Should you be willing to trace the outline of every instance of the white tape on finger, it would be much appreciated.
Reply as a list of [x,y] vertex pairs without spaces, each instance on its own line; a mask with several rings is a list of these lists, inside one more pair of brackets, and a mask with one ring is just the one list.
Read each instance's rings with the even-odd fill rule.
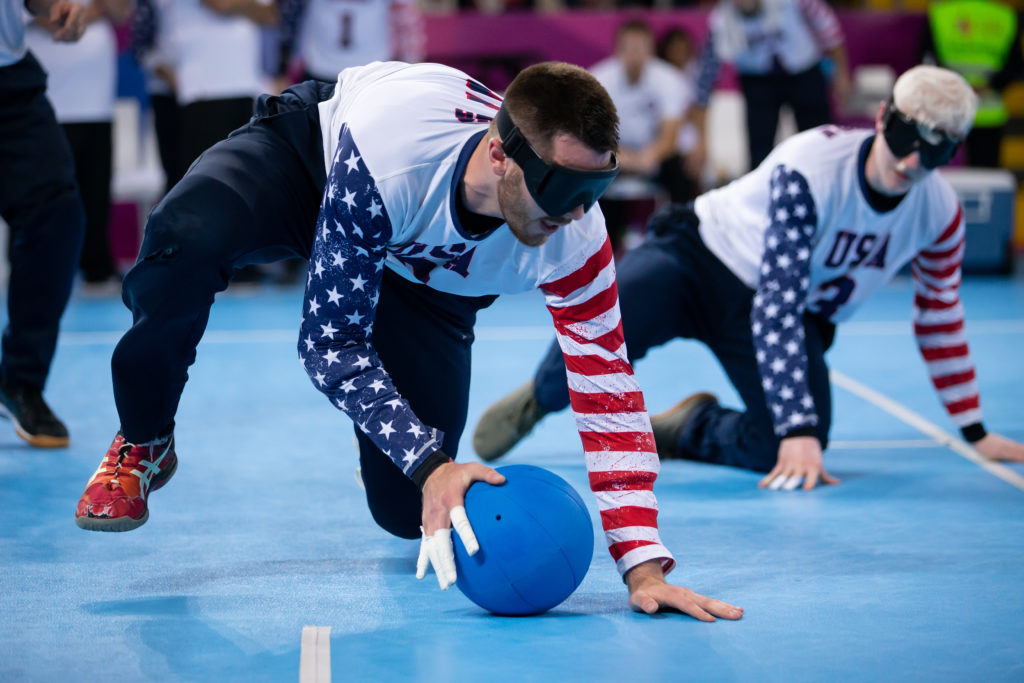
[[791,475],[785,482],[782,487],[785,491],[793,491],[801,484],[803,480],[803,476],[799,475]]
[[445,590],[456,581],[456,572],[454,564],[454,555],[451,540],[451,528],[446,528],[435,532],[433,536],[426,539],[430,561],[437,576],[440,587]]
[[428,539],[426,536],[421,536],[421,543],[417,561],[416,574],[416,579],[423,579],[426,573],[426,570],[429,564]]
[[780,474],[770,483],[769,488],[772,490],[777,490],[784,485],[787,479],[787,475]]
[[450,509],[450,516],[454,530],[458,535],[466,549],[468,555],[473,556],[479,549],[479,544],[468,518],[464,506],[459,505]]

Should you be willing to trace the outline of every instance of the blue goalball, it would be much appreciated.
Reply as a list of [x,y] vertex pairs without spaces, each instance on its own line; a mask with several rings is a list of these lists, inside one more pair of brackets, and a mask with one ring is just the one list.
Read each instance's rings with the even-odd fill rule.
[[526,615],[542,613],[563,602],[581,583],[590,565],[594,548],[593,528],[589,514],[580,496],[568,482],[548,470],[530,465],[511,465],[497,469],[508,479],[504,485],[494,486],[481,482],[473,483],[464,499],[467,515],[480,545],[479,551],[470,558],[457,534],[453,534],[458,587],[471,601],[498,615]]

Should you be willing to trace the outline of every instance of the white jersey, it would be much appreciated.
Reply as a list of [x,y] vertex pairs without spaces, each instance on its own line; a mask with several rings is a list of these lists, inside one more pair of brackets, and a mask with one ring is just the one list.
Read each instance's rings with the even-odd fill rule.
[[166,54],[171,58],[176,79],[176,92],[179,104],[184,105],[197,101],[246,97],[255,97],[265,90],[265,79],[262,69],[261,27],[245,17],[221,15],[205,7],[200,0],[175,0],[161,8],[166,33],[161,33],[161,44],[166,37]]
[[[931,173],[914,186],[894,210],[879,213],[867,201],[860,159],[874,131],[841,129],[834,126],[824,126],[799,134],[779,145],[759,167],[724,187],[707,193],[696,200],[701,235],[710,250],[751,288],[757,288],[765,250],[765,233],[772,221],[769,211],[774,174],[779,167],[802,175],[808,185],[810,202],[817,217],[811,242],[808,310],[825,313],[834,323],[849,319],[857,307],[887,282],[922,250],[933,244],[958,214],[959,203],[955,192],[939,173]],[[852,282],[851,291],[840,300],[832,282],[843,277]]]
[[759,75],[774,73],[777,63],[788,73],[796,73],[812,68],[822,57],[824,52],[843,44],[843,36],[834,11],[822,0],[761,0],[759,12],[749,15],[742,13],[733,0],[720,0],[711,11],[708,20],[712,46],[718,59],[733,63],[740,74]]
[[634,149],[642,149],[650,145],[657,139],[662,123],[668,120],[680,120],[693,99],[692,89],[679,71],[661,59],[653,58],[646,64],[639,80],[630,84],[622,61],[613,56],[601,61],[591,67],[590,71],[608,92],[617,109],[620,123],[620,142],[623,147]]
[[26,35],[28,46],[47,72],[47,95],[53,106],[59,123],[106,122],[112,121],[116,96],[117,47],[113,28],[109,21],[102,18],[90,24],[80,40],[74,43],[53,42],[51,32],[32,24]]
[[394,59],[405,61],[417,61],[421,58],[424,42],[422,20],[417,5],[409,0],[308,0],[302,19],[298,47],[307,72],[322,80],[332,80],[345,68]]
[[518,242],[505,223],[487,234],[470,234],[461,227],[454,202],[467,162],[501,104],[500,97],[462,72],[435,64],[376,63],[342,72],[333,98],[320,104],[327,182],[312,252],[300,342],[300,357],[315,385],[409,475],[438,449],[443,435],[418,419],[396,390],[370,341],[384,267],[406,279],[444,292],[472,296],[543,290],[566,359],[572,403],[612,555],[622,573],[643,561],[658,559],[667,570],[674,562],[658,535],[653,484],[659,465],[648,416],[625,351],[615,285],[613,255],[601,214],[596,205],[581,219],[561,228],[541,247],[528,247]]
[[0,0],[0,67],[11,65],[23,59],[27,51],[25,40],[25,11],[23,2],[19,0]]
[[929,173],[890,207],[871,202],[863,170],[874,132],[823,126],[798,134],[779,145],[755,170],[724,187],[702,195],[694,202],[701,236],[710,251],[755,292],[751,316],[754,341],[765,390],[779,436],[817,423],[807,387],[800,316],[806,309],[834,322],[845,321],[871,294],[887,283],[905,265],[912,261],[915,280],[914,317],[916,338],[939,395],[955,423],[961,427],[980,422],[981,414],[973,367],[968,351],[958,290],[965,235],[962,212],[955,192],[940,173]]

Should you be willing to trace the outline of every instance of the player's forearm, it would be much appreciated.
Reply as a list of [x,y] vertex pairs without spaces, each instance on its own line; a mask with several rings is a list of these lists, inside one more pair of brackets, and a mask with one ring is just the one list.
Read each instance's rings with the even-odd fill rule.
[[576,272],[543,287],[566,363],[570,397],[585,456],[591,488],[597,499],[610,552],[622,575],[644,561],[658,559],[667,572],[675,561],[661,542],[657,527],[657,504],[653,491],[660,465],[643,398],[627,358],[618,304],[612,250],[606,240],[600,251],[587,260]]

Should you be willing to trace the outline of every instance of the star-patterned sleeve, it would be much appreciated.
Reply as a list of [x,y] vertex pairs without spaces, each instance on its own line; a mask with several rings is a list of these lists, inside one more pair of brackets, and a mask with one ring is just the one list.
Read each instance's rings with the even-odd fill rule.
[[591,489],[596,496],[609,550],[621,575],[647,560],[659,560],[665,572],[671,571],[675,561],[660,539],[657,523],[658,508],[653,489],[660,465],[643,397],[627,357],[619,309],[613,255],[610,242],[606,240],[601,249],[570,274],[541,286],[554,321],[557,338],[565,358],[571,404],[583,445]]
[[399,395],[370,341],[383,274],[387,245],[393,229],[375,183],[365,165],[348,128],[343,127],[317,220],[317,230],[311,255],[298,348],[300,360],[315,386],[351,419],[409,477],[440,446],[443,433],[420,422],[405,399]]
[[776,435],[780,437],[816,425],[817,417],[807,378],[808,365],[802,316],[806,306],[809,287],[811,242],[817,226],[817,211],[806,180],[799,172],[780,165],[773,170],[770,183],[769,224],[766,234],[758,287],[753,299],[751,323],[756,356],[766,400],[772,415]]

